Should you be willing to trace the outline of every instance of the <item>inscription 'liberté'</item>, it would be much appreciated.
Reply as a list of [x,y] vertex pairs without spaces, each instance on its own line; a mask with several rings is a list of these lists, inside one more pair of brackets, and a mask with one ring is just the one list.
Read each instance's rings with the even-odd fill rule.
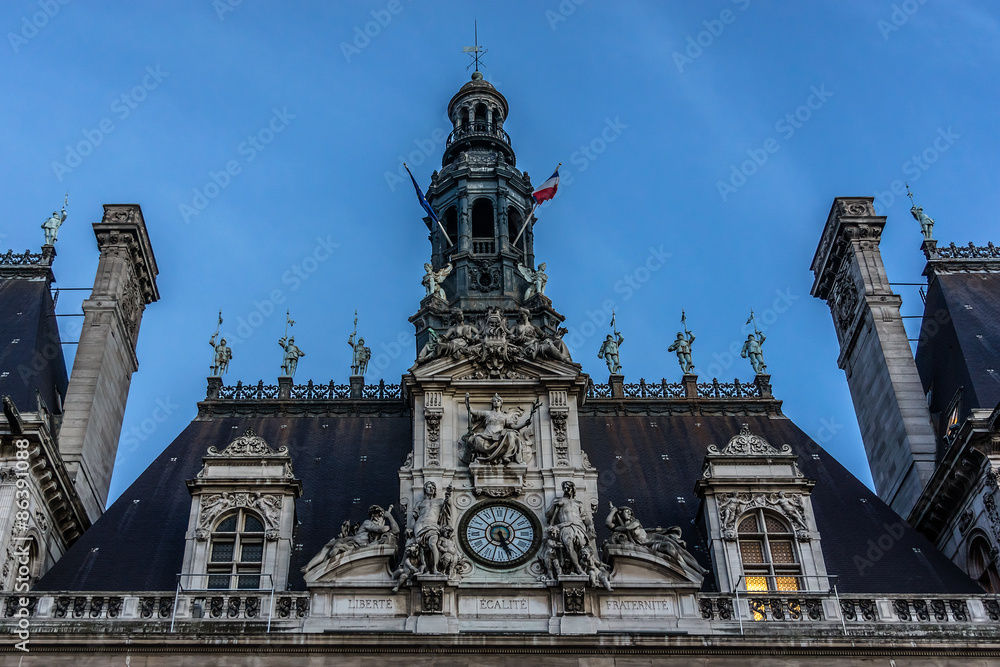
[[348,600],[348,610],[393,610],[393,600],[389,599],[352,598]]

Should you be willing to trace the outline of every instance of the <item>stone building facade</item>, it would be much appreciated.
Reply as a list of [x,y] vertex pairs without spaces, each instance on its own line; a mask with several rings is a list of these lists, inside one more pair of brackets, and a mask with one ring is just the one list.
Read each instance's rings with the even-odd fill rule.
[[[628,659],[653,664],[731,664],[765,653],[773,664],[872,664],[903,658],[909,664],[983,664],[1000,653],[1000,601],[952,561],[950,541],[933,543],[900,517],[900,507],[917,514],[938,473],[933,426],[912,411],[920,363],[899,353],[898,303],[888,288],[876,248],[882,224],[865,198],[836,200],[815,263],[818,296],[844,295],[834,314],[845,350],[840,363],[871,387],[872,401],[856,398],[873,465],[887,465],[875,495],[786,417],[765,373],[731,384],[684,374],[681,382],[589,378],[563,344],[562,317],[545,294],[544,264],[537,265],[531,228],[532,184],[521,170],[503,124],[509,111],[506,99],[476,73],[447,106],[454,128],[426,195],[441,223],[429,218],[430,258],[423,277],[427,292],[414,313],[415,363],[398,383],[331,382],[226,384],[211,376],[196,418],[104,513],[106,469],[114,450],[143,307],[156,300],[155,266],[138,207],[107,207],[98,279],[85,311],[93,327],[68,379],[57,362],[17,391],[1,382],[5,412],[3,497],[7,536],[17,524],[19,460],[29,457],[32,537],[43,556],[26,592],[7,579],[0,603],[10,642],[0,650],[0,664],[262,665],[367,663],[375,655],[395,655],[410,664],[462,664],[475,661],[581,664]],[[37,324],[51,311],[51,247],[39,256],[6,257],[0,299],[30,283]],[[953,437],[979,452],[997,420],[971,408]],[[971,515],[969,531],[985,531],[991,510],[984,505]]]

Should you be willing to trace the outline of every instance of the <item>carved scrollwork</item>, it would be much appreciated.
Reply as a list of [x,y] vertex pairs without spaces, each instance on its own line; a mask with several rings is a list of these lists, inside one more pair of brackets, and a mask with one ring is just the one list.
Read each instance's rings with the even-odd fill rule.
[[810,537],[803,497],[799,494],[788,494],[782,490],[776,493],[760,493],[756,494],[732,492],[718,496],[718,508],[723,540],[733,541],[737,539],[736,523],[750,509],[762,507],[783,515],[790,523],[799,541],[808,541]]
[[252,428],[248,428],[243,435],[235,439],[220,453],[215,446],[208,447],[208,456],[237,457],[270,457],[287,455],[288,451],[287,447],[282,446],[276,452],[270,448],[264,439],[256,434]]
[[569,466],[567,428],[567,412],[558,412],[550,410],[550,416],[553,427],[554,441],[554,446],[556,454],[556,466]]
[[736,456],[773,456],[791,453],[791,447],[785,443],[780,451],[769,444],[763,437],[754,435],[750,432],[748,424],[743,424],[739,433],[731,439],[721,452],[715,445],[710,445],[707,452],[711,455]]
[[425,420],[427,427],[426,462],[426,466],[436,466],[440,465],[440,424],[442,417],[441,412],[425,412]]
[[195,531],[196,540],[202,541],[207,540],[211,533],[212,525],[218,516],[229,509],[241,507],[256,509],[263,516],[265,525],[265,538],[272,541],[278,539],[283,501],[281,496],[273,494],[262,494],[255,492],[235,492],[229,493],[206,495],[202,497],[198,525]]

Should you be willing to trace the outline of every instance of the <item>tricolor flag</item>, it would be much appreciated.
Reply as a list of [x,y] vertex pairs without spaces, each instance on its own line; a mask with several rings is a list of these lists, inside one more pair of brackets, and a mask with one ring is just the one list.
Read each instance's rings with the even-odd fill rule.
[[420,204],[426,212],[433,222],[437,223],[440,227],[449,246],[451,245],[451,241],[443,225],[421,190],[408,166],[404,162],[404,167],[410,176]]
[[536,206],[545,201],[552,199],[555,195],[557,191],[559,183],[559,175],[558,170],[558,165],[553,174],[537,189],[531,194],[535,202]]

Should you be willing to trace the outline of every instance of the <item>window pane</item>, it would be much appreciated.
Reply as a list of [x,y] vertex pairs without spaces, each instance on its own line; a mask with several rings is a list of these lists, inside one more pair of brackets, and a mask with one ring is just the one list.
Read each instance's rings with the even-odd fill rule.
[[229,575],[210,575],[208,578],[208,589],[229,589]]
[[741,540],[739,544],[743,563],[764,563],[762,542]]
[[227,518],[220,523],[216,529],[217,532],[236,532],[236,525],[237,517],[234,515]]
[[765,576],[748,576],[744,578],[747,591],[767,591],[768,589]]
[[789,533],[790,531],[788,527],[783,522],[776,518],[769,515],[765,515],[765,525],[768,533]]
[[257,575],[238,575],[238,588],[243,590],[250,589],[259,589],[259,581],[260,577]]
[[791,541],[774,541],[770,541],[771,555],[774,563],[794,563],[794,553]]
[[798,581],[796,577],[778,576],[776,579],[776,586],[778,591],[798,591],[799,589]]
[[739,524],[738,532],[743,533],[754,533],[759,532],[756,516],[751,515],[742,520]]
[[241,562],[262,562],[263,547],[263,543],[246,543],[242,545]]
[[244,528],[245,532],[264,532],[264,528],[260,520],[253,516],[247,515],[245,519]]
[[232,562],[234,555],[234,542],[216,542],[218,541],[212,543],[211,562]]

